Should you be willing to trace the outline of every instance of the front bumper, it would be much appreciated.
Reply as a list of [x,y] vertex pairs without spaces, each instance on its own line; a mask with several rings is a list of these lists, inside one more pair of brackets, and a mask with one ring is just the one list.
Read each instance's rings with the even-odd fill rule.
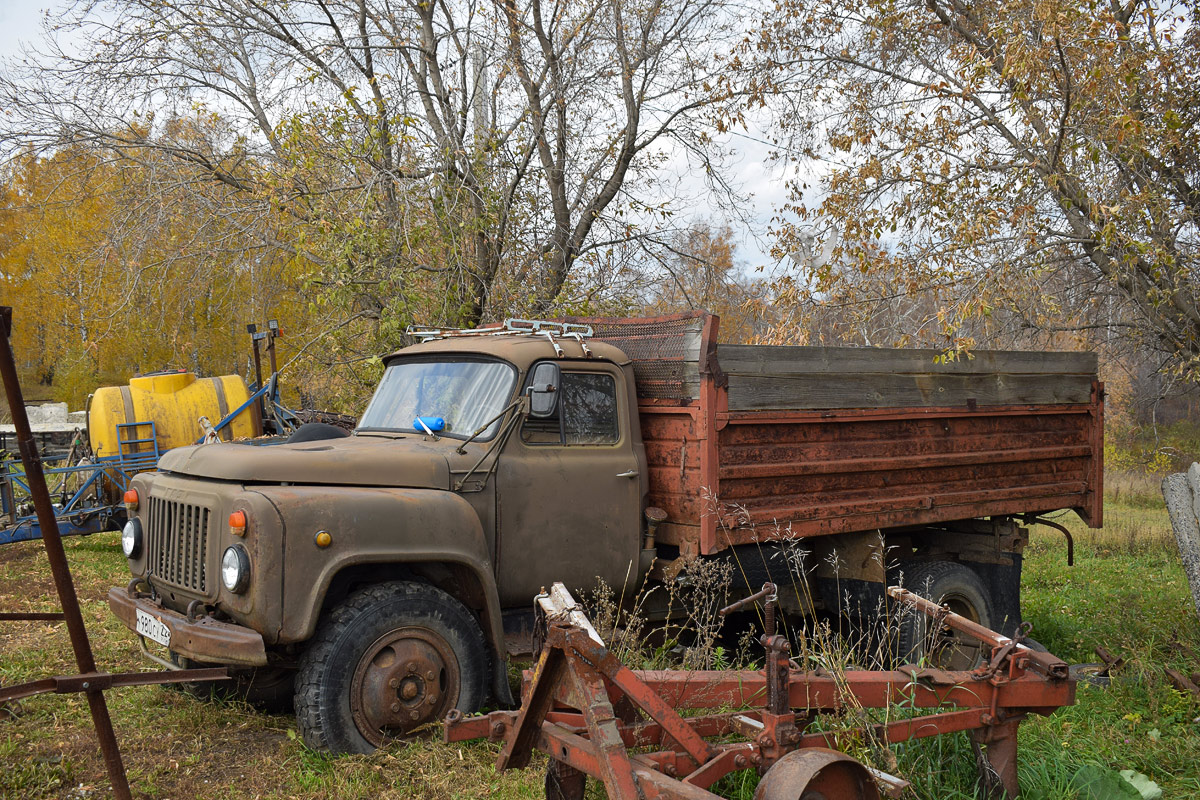
[[148,598],[131,595],[126,587],[112,587],[108,593],[108,603],[114,615],[132,631],[136,631],[136,614],[138,609],[150,614],[164,624],[170,630],[169,649],[198,662],[246,666],[266,666],[267,659],[263,637],[254,630],[235,624],[216,621],[210,617],[189,618],[183,614],[166,609]]

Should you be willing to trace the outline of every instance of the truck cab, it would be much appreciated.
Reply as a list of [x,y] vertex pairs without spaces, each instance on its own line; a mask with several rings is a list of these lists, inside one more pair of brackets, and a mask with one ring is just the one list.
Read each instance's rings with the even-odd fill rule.
[[261,447],[235,442],[180,448],[165,455],[157,472],[136,477],[123,540],[133,581],[110,592],[110,607],[131,629],[169,649],[174,662],[230,664],[251,697],[255,683],[293,681],[300,729],[310,746],[363,753],[457,709],[474,710],[489,696],[509,703],[502,610],[524,606],[552,578],[576,587],[632,584],[643,572],[641,520],[648,488],[631,361],[615,346],[586,340],[584,327],[540,323],[459,335],[427,333],[424,341],[387,358],[382,378],[353,435]]

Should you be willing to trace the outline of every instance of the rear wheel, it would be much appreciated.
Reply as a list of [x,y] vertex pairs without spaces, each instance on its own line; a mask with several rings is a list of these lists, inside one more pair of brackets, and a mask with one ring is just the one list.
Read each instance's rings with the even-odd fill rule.
[[[947,607],[950,611],[990,629],[995,628],[995,614],[986,586],[980,577],[967,566],[955,562],[934,561],[930,562],[909,562],[903,566],[905,587],[914,593]],[[973,637],[952,629],[944,632],[933,630],[932,617],[915,610],[907,609],[902,612],[899,627],[899,653],[901,661],[912,663],[922,662],[944,670],[969,670],[981,663],[988,654],[987,647]]]
[[310,748],[341,753],[369,753],[393,739],[401,738],[428,724],[442,720],[452,708],[468,713],[478,710],[486,698],[488,662],[483,636],[469,611],[447,593],[422,583],[396,582],[373,586],[355,593],[325,617],[302,659],[296,685],[295,704],[299,730]]
[[585,800],[587,778],[586,774],[575,769],[564,763],[551,758],[548,762],[545,784],[545,794],[546,800]]

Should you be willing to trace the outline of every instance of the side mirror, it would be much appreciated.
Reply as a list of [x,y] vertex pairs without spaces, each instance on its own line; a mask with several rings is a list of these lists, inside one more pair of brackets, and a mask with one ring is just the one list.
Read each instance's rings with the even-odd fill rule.
[[558,365],[551,362],[542,362],[535,367],[527,390],[530,397],[530,416],[534,418],[547,418],[553,415],[556,411],[561,379],[561,373]]

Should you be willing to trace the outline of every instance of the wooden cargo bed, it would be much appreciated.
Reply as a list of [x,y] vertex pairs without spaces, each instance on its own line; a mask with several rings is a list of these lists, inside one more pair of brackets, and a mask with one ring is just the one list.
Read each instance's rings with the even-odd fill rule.
[[733,544],[908,526],[928,526],[969,519],[1073,509],[1091,527],[1101,526],[1103,394],[1095,354],[978,351],[969,359],[945,362],[935,350],[717,345],[718,318],[699,313],[641,320],[586,319],[598,338],[620,346],[633,360],[639,387],[640,420],[650,473],[650,503],[666,510],[670,520],[659,529],[659,540],[688,553],[713,554]]

